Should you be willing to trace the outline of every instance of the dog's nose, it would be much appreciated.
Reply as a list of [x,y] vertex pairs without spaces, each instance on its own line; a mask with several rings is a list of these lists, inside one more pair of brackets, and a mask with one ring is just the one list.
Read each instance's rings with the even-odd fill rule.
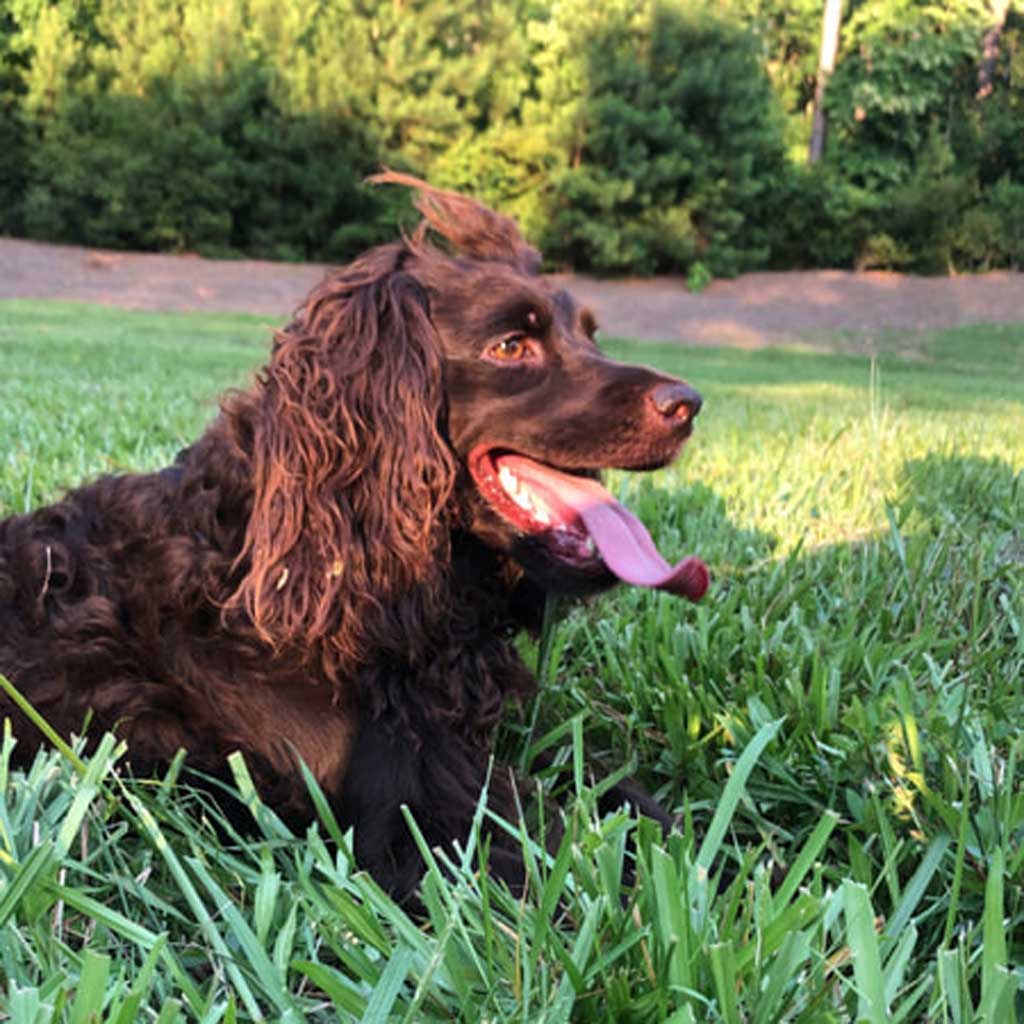
[[699,393],[688,385],[680,381],[659,383],[650,391],[648,396],[652,404],[659,414],[667,419],[673,419],[683,422],[691,421],[701,411],[702,399]]

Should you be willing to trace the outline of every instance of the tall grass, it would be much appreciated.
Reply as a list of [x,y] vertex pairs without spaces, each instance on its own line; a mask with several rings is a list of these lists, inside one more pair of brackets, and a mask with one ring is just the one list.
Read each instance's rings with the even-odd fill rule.
[[[9,770],[11,737],[0,743],[0,1018],[18,1022],[183,1020],[756,1022],[793,1021],[1013,1021],[1024,1007],[1024,788],[1021,784],[1024,656],[1024,327],[984,327],[892,342],[878,359],[786,349],[755,352],[612,344],[610,350],[684,374],[707,398],[695,438],[678,466],[653,476],[612,475],[611,485],[647,523],[667,556],[700,552],[715,575],[712,593],[695,608],[659,594],[623,589],[569,613],[552,628],[544,654],[549,681],[537,703],[500,735],[501,757],[516,763],[537,746],[553,747],[567,764],[627,765],[681,816],[681,830],[665,842],[648,823],[599,816],[583,770],[575,772],[564,840],[553,855],[532,834],[519,834],[532,885],[521,902],[473,871],[475,839],[450,862],[426,849],[425,921],[412,920],[352,865],[329,814],[304,836],[292,836],[256,798],[239,763],[236,780],[254,809],[260,835],[230,840],[212,826],[214,814],[173,780],[128,783],[114,770],[121,752],[111,739],[82,764],[52,752],[24,773]],[[267,351],[268,325],[251,317],[168,316],[21,302],[0,305],[0,514],[23,511],[96,472],[161,465],[202,427],[222,386],[242,382]]]

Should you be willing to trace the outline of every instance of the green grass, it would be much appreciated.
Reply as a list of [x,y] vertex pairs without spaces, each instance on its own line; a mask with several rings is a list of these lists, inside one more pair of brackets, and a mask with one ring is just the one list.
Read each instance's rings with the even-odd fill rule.
[[[567,614],[549,636],[544,694],[499,740],[503,756],[517,762],[531,746],[552,745],[576,768],[585,758],[630,766],[686,823],[668,842],[619,816],[601,819],[579,770],[565,840],[554,857],[522,837],[533,885],[522,903],[472,871],[473,852],[429,870],[423,889],[430,922],[412,922],[322,837],[335,827],[329,819],[296,839],[251,798],[265,838],[225,845],[174,782],[126,785],[112,770],[118,754],[111,743],[81,765],[55,752],[24,774],[8,771],[9,738],[0,751],[0,1021],[240,1020],[735,1022],[904,1021],[1007,1022],[1024,1013],[1024,790],[1021,781],[1024,663],[1024,326],[962,328],[893,347],[876,361],[818,351],[682,349],[616,342],[613,352],[682,373],[706,395],[698,431],[680,464],[655,476],[611,478],[670,557],[698,551],[713,569],[714,589],[700,606],[626,588]],[[250,316],[167,316],[40,303],[0,303],[0,514],[21,511],[102,470],[159,466],[202,428],[222,387],[243,382],[265,354],[270,326]],[[789,869],[781,884],[771,885],[772,861]],[[634,855],[636,882],[622,886]]]

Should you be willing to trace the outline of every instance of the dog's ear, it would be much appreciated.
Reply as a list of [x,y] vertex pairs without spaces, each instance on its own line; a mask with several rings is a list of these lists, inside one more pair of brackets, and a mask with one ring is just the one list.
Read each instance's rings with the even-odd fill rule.
[[[271,361],[258,379],[254,413],[247,431],[254,491],[252,510],[238,563],[245,575],[229,606],[244,608],[263,639],[278,648],[291,645],[320,654],[324,669],[334,678],[382,649],[409,650],[418,617],[429,614],[444,570],[448,531],[442,520],[457,468],[443,432],[442,358],[423,288],[402,266],[402,246],[379,248],[323,282],[309,297],[293,322],[276,336]],[[396,621],[395,608],[401,608],[408,621]]]
[[420,242],[429,226],[458,250],[476,259],[507,261],[528,274],[535,274],[541,266],[541,255],[524,240],[515,221],[467,197],[449,191],[438,189],[411,175],[387,170],[366,179],[374,184],[398,184],[417,190],[416,206],[425,218],[417,237]]

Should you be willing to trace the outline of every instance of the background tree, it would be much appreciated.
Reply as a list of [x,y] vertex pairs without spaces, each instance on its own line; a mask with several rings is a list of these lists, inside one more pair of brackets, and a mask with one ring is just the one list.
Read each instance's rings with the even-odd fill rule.
[[[770,249],[761,202],[785,167],[780,111],[761,63],[758,42],[750,32],[696,4],[615,0],[596,6],[583,0],[566,0],[533,26],[537,78],[517,118],[498,123],[471,148],[480,165],[502,168],[488,179],[487,197],[514,211],[553,260],[600,270],[646,272],[684,268],[699,258],[721,274],[765,263]],[[471,187],[472,165],[464,155],[458,164],[442,161],[455,184]]]
[[824,150],[827,122],[824,100],[828,80],[834,70],[839,46],[842,14],[843,0],[825,0],[822,24],[820,53],[815,87],[813,123],[808,155],[809,163],[815,163],[821,159]]
[[[0,11],[0,229],[46,239],[113,246],[340,261],[390,231],[408,200],[362,186],[364,176],[385,162],[470,191],[515,215],[554,263],[607,272],[734,273],[763,266],[893,266],[932,272],[1019,264],[1024,159],[1020,15],[1003,0],[852,0],[831,76],[819,75],[823,0],[735,0],[726,8],[697,0],[560,0],[132,0],[8,0]],[[817,87],[819,124],[828,116],[828,152],[808,162]]]
[[992,0],[991,11],[991,23],[983,38],[981,59],[978,72],[978,90],[976,96],[979,99],[987,98],[993,91],[993,77],[999,59],[1001,37],[1011,5],[1009,0]]

